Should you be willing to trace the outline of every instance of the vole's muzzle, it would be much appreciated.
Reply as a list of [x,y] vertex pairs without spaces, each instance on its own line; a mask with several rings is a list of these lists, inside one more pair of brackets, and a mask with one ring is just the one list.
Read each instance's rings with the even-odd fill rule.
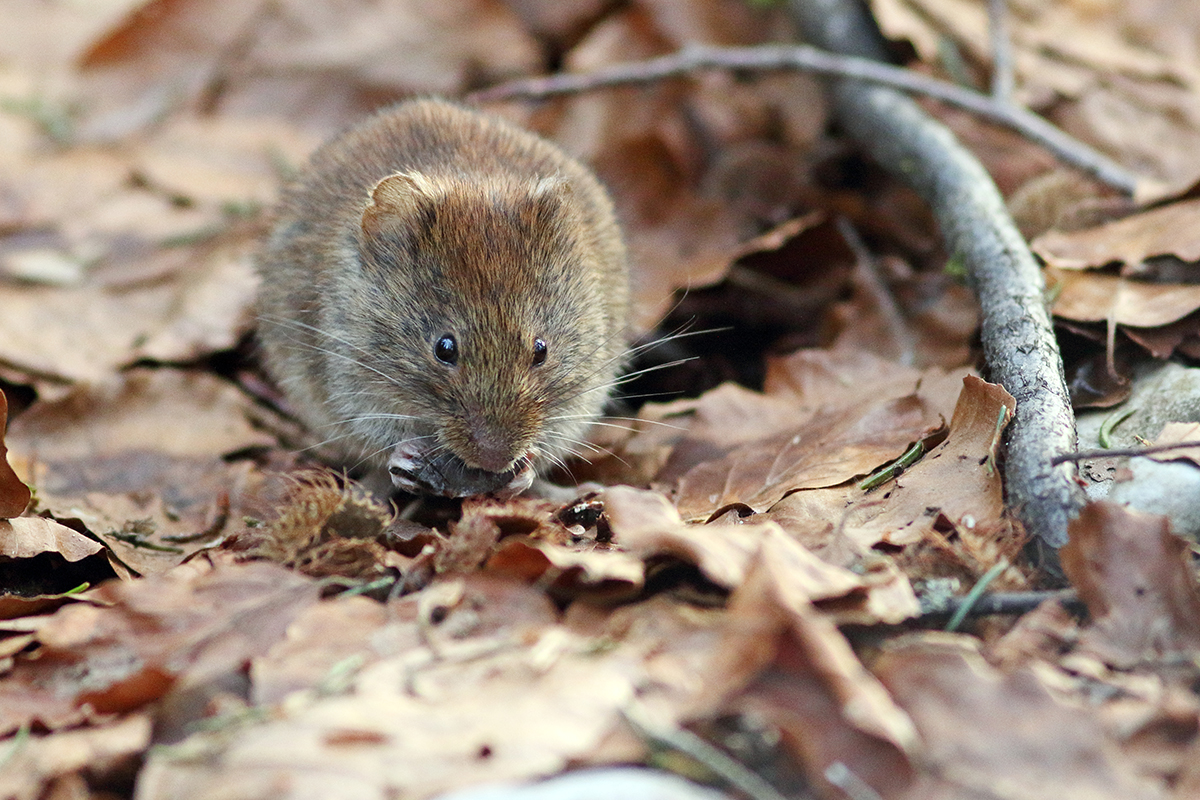
[[514,495],[528,488],[534,480],[534,470],[529,457],[521,457],[508,471],[494,472],[468,466],[461,458],[446,450],[430,458],[402,445],[396,448],[389,460],[388,469],[394,485],[403,491],[418,494],[459,497],[491,493]]

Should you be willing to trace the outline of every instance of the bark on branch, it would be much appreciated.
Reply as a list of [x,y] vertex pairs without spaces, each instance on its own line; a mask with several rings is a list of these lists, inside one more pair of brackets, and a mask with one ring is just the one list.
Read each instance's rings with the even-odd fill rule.
[[[1057,548],[1067,541],[1067,524],[1085,502],[1071,464],[1052,465],[1051,458],[1076,449],[1074,418],[1067,394],[1060,355],[1043,294],[1044,284],[1037,264],[1010,217],[998,189],[980,163],[959,144],[951,132],[898,90],[843,77],[829,82],[835,113],[842,127],[881,164],[915,189],[933,209],[949,251],[964,263],[980,302],[983,349],[991,379],[1003,385],[1018,401],[1015,417],[1008,430],[1005,469],[1007,500],[1031,534],[1044,544]],[[885,55],[882,38],[864,5],[856,0],[791,0],[789,9],[808,41],[823,49],[862,58],[882,59]]]

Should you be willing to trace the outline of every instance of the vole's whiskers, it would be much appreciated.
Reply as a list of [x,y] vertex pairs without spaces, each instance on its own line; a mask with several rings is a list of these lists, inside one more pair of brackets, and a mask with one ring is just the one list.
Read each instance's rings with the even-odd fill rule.
[[[642,375],[659,370],[677,366],[694,359],[694,356],[677,359],[667,363],[655,365],[607,380],[584,389],[580,388],[599,376],[605,374],[616,364],[652,349],[680,339],[725,330],[725,328],[717,328],[692,331],[687,329],[692,323],[688,322],[673,332],[640,344],[621,352],[594,365],[586,373],[576,376],[559,386],[554,387],[553,396],[556,400],[569,396],[580,396],[599,391],[607,392]],[[593,355],[602,348],[612,343],[610,339],[603,342],[592,351]]]
[[[390,384],[401,389],[405,388],[403,383],[393,376],[389,375],[381,370],[366,363],[362,360],[335,350],[295,339],[291,339],[296,345],[346,361],[376,374]],[[374,355],[371,351],[337,335],[306,323],[272,316],[263,316],[259,318],[281,325],[298,330],[306,330],[327,338],[368,356]]]
[[387,413],[371,413],[343,419],[338,422],[332,423],[328,423],[325,427],[342,424],[379,419],[404,420],[423,420],[424,416]]
[[352,432],[348,432],[333,436],[322,441],[299,448],[298,452],[305,452],[318,449],[334,442],[351,437],[356,435]]
[[555,445],[573,457],[581,458],[585,458],[583,450],[593,453],[601,453],[606,452],[604,449],[592,443],[574,438],[556,434],[546,434],[547,439],[563,443]]
[[384,453],[395,449],[406,444],[424,439],[432,438],[430,434],[429,435],[415,436],[404,439],[366,454],[351,466],[350,469],[354,470]]
[[587,441],[587,440],[555,433],[547,433],[545,437],[571,445],[572,449],[568,451],[574,456],[584,458],[583,454],[578,452],[576,448],[582,448],[594,455],[605,455],[617,457],[612,450],[594,442]]

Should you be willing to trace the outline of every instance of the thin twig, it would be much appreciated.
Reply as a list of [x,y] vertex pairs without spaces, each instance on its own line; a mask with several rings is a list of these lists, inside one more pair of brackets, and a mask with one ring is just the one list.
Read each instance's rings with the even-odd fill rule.
[[853,279],[859,289],[867,294],[886,325],[889,342],[893,343],[895,360],[905,366],[912,366],[916,359],[916,339],[901,311],[898,302],[881,275],[878,261],[870,251],[855,227],[847,218],[839,216],[836,222],[839,233],[854,254],[855,260]]
[[639,705],[630,705],[620,710],[621,714],[637,735],[658,746],[677,751],[702,764],[733,787],[754,800],[786,800],[783,795],[762,777],[718,748],[691,732],[674,725],[664,726],[651,720]]
[[1129,448],[1086,450],[1057,455],[1051,459],[1052,466],[1070,462],[1077,462],[1089,459],[1144,456],[1173,450],[1200,447],[1200,441],[1185,441],[1173,443]]
[[948,598],[945,602],[923,612],[917,621],[918,625],[935,624],[947,618],[952,618],[966,608],[965,616],[972,618],[991,615],[1022,615],[1035,609],[1048,600],[1056,600],[1064,604],[1069,610],[1078,611],[1084,608],[1074,589],[986,593],[974,598],[967,596]]
[[[964,264],[981,308],[981,337],[989,378],[1003,385],[1018,401],[1013,421],[1008,428],[1004,466],[1006,501],[1038,543],[1057,549],[1067,541],[1067,524],[1085,502],[1071,467],[1050,465],[1050,456],[1077,448],[1074,420],[1058,348],[1044,298],[1044,284],[1039,266],[1007,211],[1004,201],[989,174],[945,126],[925,113],[920,106],[894,89],[858,80],[831,80],[829,86],[838,123],[879,163],[913,188],[929,205],[941,230],[947,251]],[[789,10],[808,40],[827,49],[867,58],[885,58],[888,49],[864,4],[850,0],[790,0]]]
[[1007,0],[988,0],[989,32],[992,58],[991,95],[995,102],[1006,105],[1011,104],[1015,83],[1015,67],[1009,33]]
[[465,99],[474,103],[519,99],[539,99],[606,88],[653,83],[707,69],[740,70],[773,70],[790,69],[835,77],[857,79],[945,102],[1014,130],[1052,152],[1056,157],[1130,196],[1138,188],[1138,178],[1106,156],[1059,130],[1045,119],[1024,108],[997,100],[978,92],[871,59],[833,53],[807,45],[762,45],[751,47],[721,47],[692,44],[675,53],[651,59],[611,65],[585,73],[568,73],[511,81],[472,93]]

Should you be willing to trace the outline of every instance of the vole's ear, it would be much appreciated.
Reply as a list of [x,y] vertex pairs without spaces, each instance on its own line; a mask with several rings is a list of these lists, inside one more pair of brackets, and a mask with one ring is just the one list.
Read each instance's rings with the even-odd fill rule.
[[428,177],[418,172],[405,172],[391,175],[379,181],[371,191],[371,201],[362,214],[362,230],[369,238],[392,232],[397,232],[412,226],[415,218],[434,196],[433,184]]
[[546,222],[551,221],[557,216],[561,216],[563,212],[571,207],[571,199],[574,193],[572,185],[559,174],[547,177],[541,178],[533,182],[529,189],[530,208],[535,220]]

